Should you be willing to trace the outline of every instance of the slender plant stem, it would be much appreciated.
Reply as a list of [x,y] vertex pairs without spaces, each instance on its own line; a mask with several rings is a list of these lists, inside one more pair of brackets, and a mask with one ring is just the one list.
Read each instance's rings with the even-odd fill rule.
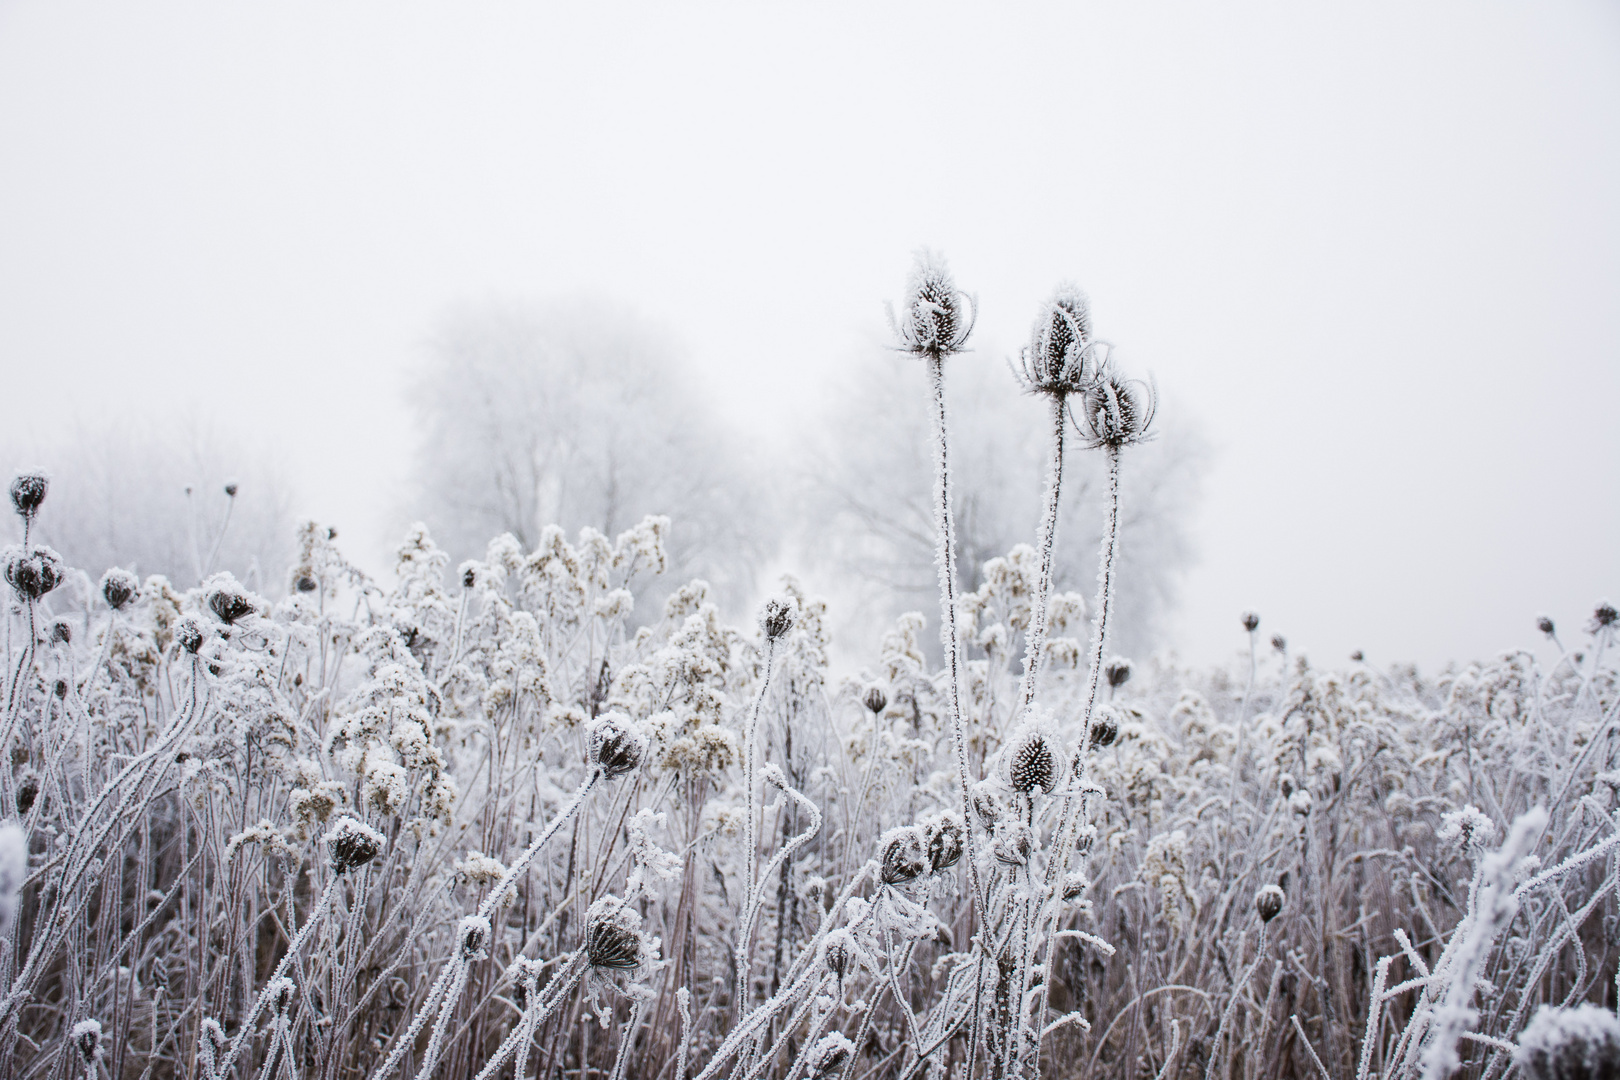
[[1033,599],[1029,626],[1026,632],[1026,659],[1019,700],[1019,713],[1027,711],[1036,693],[1038,671],[1047,634],[1064,459],[1064,440],[1066,425],[1065,403],[1062,395],[1054,394],[1049,397],[1052,408],[1052,454],[1046,479],[1045,504],[1041,526],[1039,579]]

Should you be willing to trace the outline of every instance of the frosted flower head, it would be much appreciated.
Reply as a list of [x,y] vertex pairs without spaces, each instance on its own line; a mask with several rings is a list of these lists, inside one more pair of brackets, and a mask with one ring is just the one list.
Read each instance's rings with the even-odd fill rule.
[[350,816],[344,814],[327,833],[325,839],[333,868],[339,874],[368,864],[380,855],[386,846],[386,838],[378,831]]
[[1129,659],[1122,658],[1115,658],[1105,666],[1105,675],[1109,686],[1116,689],[1128,681],[1132,674],[1132,665]]
[[1092,748],[1099,748],[1111,745],[1116,741],[1119,733],[1119,721],[1114,709],[1107,707],[1097,709],[1089,734],[1090,741]]
[[1075,871],[1066,876],[1062,884],[1061,895],[1064,901],[1073,903],[1083,899],[1092,884],[1083,872]]
[[1588,1003],[1571,1008],[1543,1005],[1520,1034],[1512,1061],[1527,1080],[1607,1080],[1620,1075],[1620,1019],[1607,1009]]
[[1279,885],[1273,884],[1268,884],[1257,892],[1255,898],[1255,905],[1256,911],[1262,921],[1268,923],[1282,911],[1287,896]]
[[1242,625],[1247,632],[1252,633],[1256,631],[1260,623],[1260,616],[1256,613],[1251,611],[1243,614],[1241,618]]
[[1008,828],[1004,828],[996,838],[992,846],[992,853],[999,862],[1009,866],[1022,866],[1027,864],[1035,848],[1035,840],[1032,830],[1024,822],[1018,821]]
[[1556,630],[1554,621],[1548,616],[1543,614],[1537,617],[1536,623],[1537,629],[1543,634],[1550,638],[1555,635]]
[[987,832],[994,833],[1006,814],[1005,804],[990,782],[982,780],[974,784],[972,798],[972,809]]
[[774,641],[784,637],[792,628],[797,618],[797,603],[790,597],[773,597],[766,602],[760,620],[760,626],[767,640]]
[[65,570],[60,556],[50,547],[38,547],[25,553],[21,548],[13,546],[5,550],[5,579],[24,603],[36,601],[58,587],[65,580]]
[[102,1026],[96,1019],[87,1019],[79,1022],[71,1029],[70,1038],[87,1066],[92,1066],[102,1055]]
[[881,714],[887,707],[888,699],[882,687],[874,685],[866,690],[862,698],[862,705],[875,716]]
[[1475,856],[1494,840],[1497,830],[1494,822],[1474,806],[1468,805],[1459,810],[1443,814],[1438,836],[1442,840],[1454,842],[1471,856]]
[[202,626],[194,616],[186,616],[176,625],[175,634],[175,641],[184,651],[194,656],[198,654],[204,641],[204,634]]
[[1063,766],[1061,752],[1052,734],[1042,726],[1030,724],[1018,733],[1005,751],[1003,760],[1008,784],[1016,792],[1027,795],[1038,788],[1048,795],[1054,791],[1061,776]]
[[616,897],[609,895],[594,903],[587,915],[585,951],[588,962],[594,969],[612,971],[628,971],[640,968],[646,959],[647,943],[641,932],[639,914]]
[[1091,339],[1091,315],[1089,301],[1085,293],[1073,285],[1065,284],[1060,286],[1044,306],[1033,327],[1030,342],[1022,352],[1020,373],[1026,386],[1033,391],[1057,395],[1083,392],[1096,375],[1096,364]]
[[131,572],[118,568],[112,568],[105,573],[101,581],[101,593],[109,608],[114,611],[122,610],[128,603],[139,595],[140,588],[139,579]]
[[1285,637],[1281,633],[1276,633],[1270,638],[1270,643],[1275,651],[1282,653],[1286,653],[1287,647],[1287,642]]
[[645,754],[647,740],[636,730],[628,716],[615,712],[603,715],[588,726],[590,763],[600,770],[605,779],[611,780],[637,769]]
[[18,816],[26,815],[32,808],[37,800],[40,790],[40,783],[38,775],[32,769],[28,769],[19,777],[15,795]]
[[859,949],[848,929],[840,928],[830,932],[824,940],[821,949],[822,960],[828,971],[834,975],[841,987],[845,978],[855,967],[858,961]]
[[811,1050],[811,1076],[816,1080],[831,1080],[832,1077],[841,1075],[846,1063],[854,1053],[855,1047],[852,1041],[840,1032],[833,1032],[822,1037]]
[[457,933],[458,950],[461,960],[469,963],[476,960],[483,959],[492,936],[492,928],[489,919],[479,916],[466,916],[459,921]]
[[890,830],[881,837],[879,843],[882,854],[880,876],[883,883],[889,885],[900,884],[914,879],[926,872],[929,866],[925,843],[921,830],[913,826],[902,826]]
[[48,491],[49,477],[41,470],[29,470],[16,476],[10,486],[9,493],[15,512],[25,519],[30,519],[36,514]]
[[279,1018],[286,1018],[290,1010],[296,995],[296,986],[292,979],[283,976],[272,981],[267,988],[271,994],[271,1007],[274,1014]]
[[52,624],[50,632],[51,641],[55,644],[70,645],[72,638],[72,625],[67,619],[57,619]]
[[961,351],[972,329],[976,314],[974,301],[958,289],[942,258],[926,249],[918,251],[908,279],[903,309],[898,318],[890,311],[891,325],[903,349],[923,358],[936,359]]
[[937,874],[955,865],[963,854],[965,842],[965,827],[960,815],[953,811],[946,811],[939,819],[924,826],[924,832],[930,871]]
[[229,626],[250,615],[258,614],[258,607],[249,593],[239,585],[233,575],[227,572],[213,576],[205,586],[205,605],[222,623]]
[[1150,427],[1156,411],[1156,390],[1151,382],[1125,379],[1110,364],[1082,394],[1080,428],[1091,446],[1117,448],[1143,442],[1150,438]]
[[1598,603],[1587,628],[1589,633],[1595,635],[1616,625],[1620,620],[1620,613],[1613,603],[1605,600]]

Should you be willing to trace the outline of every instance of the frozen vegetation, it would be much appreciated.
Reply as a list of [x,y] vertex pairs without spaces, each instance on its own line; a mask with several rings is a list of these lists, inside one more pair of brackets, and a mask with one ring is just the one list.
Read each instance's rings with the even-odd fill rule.
[[[1039,532],[962,575],[953,503],[951,360],[972,334],[974,309],[937,258],[922,256],[892,317],[895,345],[916,360],[914,393],[927,403],[939,607],[899,617],[857,674],[829,673],[828,608],[789,578],[749,626],[727,625],[705,581],[673,581],[649,611],[645,583],[672,572],[667,519],[491,539],[482,557],[456,565],[422,526],[403,538],[392,577],[377,581],[346,561],[329,528],[305,523],[285,586],[253,590],[228,572],[199,573],[196,585],[68,565],[37,537],[57,495],[41,475],[11,485],[24,543],[7,549],[0,892],[0,1077],[356,1078],[916,1078],[1613,1077],[1620,1068],[1620,826],[1614,607],[1601,604],[1577,640],[1542,620],[1561,657],[1547,670],[1520,651],[1427,678],[1410,669],[1312,667],[1248,614],[1232,621],[1246,663],[1198,671],[1115,656],[1117,578],[1131,570],[1120,483],[1154,432],[1155,387],[1117,369],[1082,293],[1060,288],[1040,311],[1016,373],[1047,415]],[[1098,475],[1094,589],[1055,586],[1075,469]]]

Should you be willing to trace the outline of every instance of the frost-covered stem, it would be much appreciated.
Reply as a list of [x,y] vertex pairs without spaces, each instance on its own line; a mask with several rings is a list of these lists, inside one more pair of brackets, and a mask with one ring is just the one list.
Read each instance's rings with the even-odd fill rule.
[[677,1065],[674,1080],[686,1080],[686,1066],[690,1039],[691,1019],[690,1003],[691,997],[690,990],[684,986],[677,989],[677,1005],[681,1020],[680,1041],[677,1053]]
[[631,1017],[624,1030],[615,1064],[611,1074],[611,1080],[623,1080],[631,1046],[636,1032],[646,1007],[646,1000],[638,997],[632,1008]]
[[302,928],[298,930],[288,949],[243,1022],[222,1061],[217,1065],[216,1076],[226,1076],[252,1031],[254,1023],[259,1015],[281,989],[279,984],[329,904],[342,875],[334,873]]
[[734,1012],[740,1017],[746,1007],[746,987],[751,966],[749,942],[751,934],[757,862],[755,820],[757,810],[755,766],[758,725],[773,673],[776,637],[767,636],[765,672],[751,711],[746,733],[744,751],[744,783],[746,796],[745,843],[746,873],[744,895],[748,898],[749,910],[741,921],[736,948],[737,971]]
[[373,1075],[372,1080],[381,1080],[392,1072],[406,1052],[413,1046],[420,1030],[434,1013],[455,970],[456,964],[446,964],[430,988],[419,1009],[404,1033],[397,1041],[380,1068]]
[[853,1042],[853,1049],[840,1076],[840,1080],[852,1080],[855,1068],[861,1057],[861,1048],[865,1045],[874,1015],[884,995],[889,989],[887,981],[875,987],[872,998],[864,1011],[861,1023],[857,1030],[857,1035]]
[[741,951],[751,940],[754,926],[762,909],[766,884],[775,870],[819,832],[822,824],[822,816],[818,805],[786,784],[786,777],[773,765],[767,768],[767,779],[778,786],[810,814],[811,819],[807,829],[792,838],[778,851],[761,876],[759,887],[752,892],[742,924],[739,940],[739,972],[747,971],[741,959]]
[[1367,1075],[1383,1008],[1384,991],[1387,981],[1389,968],[1394,960],[1394,956],[1385,956],[1377,962],[1374,980],[1369,999],[1369,1006],[1356,1080],[1367,1080]]
[[1098,575],[1097,613],[1094,619],[1091,646],[1090,668],[1083,714],[1084,726],[1082,739],[1088,739],[1099,683],[1108,626],[1112,605],[1114,571],[1117,552],[1120,501],[1119,490],[1120,451],[1117,446],[1107,446],[1109,498],[1107,522]]
[[228,498],[227,506],[220,530],[216,537],[207,561],[203,568],[201,577],[206,577],[210,572],[217,556],[228,528],[235,502],[235,496],[231,494]]
[[1249,674],[1238,717],[1238,733],[1229,787],[1227,826],[1221,869],[1223,878],[1227,875],[1231,855],[1232,839],[1235,828],[1235,808],[1238,785],[1242,768],[1248,707],[1257,673],[1256,630],[1247,630],[1249,641]]
[[520,1080],[526,1073],[526,1049],[536,1027],[544,1022],[580,981],[585,973],[586,965],[583,954],[578,954],[555,978],[544,994],[534,991],[536,999],[495,1053],[485,1064],[477,1075],[476,1080],[490,1080],[513,1053],[518,1055],[515,1074]]
[[1231,996],[1221,1016],[1211,1047],[1211,1055],[1205,1071],[1205,1080],[1214,1080],[1217,1067],[1221,1060],[1221,1044],[1237,1005],[1239,999],[1245,990],[1266,953],[1268,922],[1261,921],[1259,936],[1255,958],[1233,986]]
[[463,993],[471,965],[470,959],[463,954],[458,940],[457,946],[458,954],[453,963],[450,985],[441,1004],[427,1045],[424,1051],[423,1062],[415,1080],[427,1080],[431,1077],[443,1050],[444,1038],[447,1028]]
[[1048,617],[1060,500],[1064,452],[1064,438],[1066,425],[1065,402],[1063,395],[1053,393],[1050,397],[1053,412],[1052,453],[1046,480],[1045,504],[1041,527],[1039,580],[1032,604],[1030,624],[1026,634],[1026,661],[1019,701],[1019,713],[1027,711],[1035,695],[1038,671],[1048,630]]
[[933,397],[933,421],[936,453],[935,464],[936,562],[939,582],[942,617],[942,638],[948,669],[953,740],[959,775],[971,894],[980,932],[987,928],[987,903],[979,877],[966,732],[962,708],[959,646],[956,618],[956,559],[952,511],[943,356],[936,352],[927,357]]
[[477,911],[477,917],[489,919],[493,914],[501,898],[526,870],[534,858],[564,824],[571,819],[602,775],[601,770],[593,766],[590,775],[576,790],[568,806],[559,812],[519,858],[515,861],[481,903]]

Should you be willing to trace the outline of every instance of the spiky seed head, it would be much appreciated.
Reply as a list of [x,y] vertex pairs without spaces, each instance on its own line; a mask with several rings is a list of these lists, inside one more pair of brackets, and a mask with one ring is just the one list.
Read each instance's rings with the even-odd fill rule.
[[628,716],[613,711],[598,718],[589,726],[589,752],[591,764],[600,770],[605,780],[611,780],[634,770],[639,766],[646,748],[645,740],[635,729]]
[[1104,669],[1108,684],[1112,688],[1117,688],[1127,682],[1132,674],[1132,664],[1128,659],[1118,658],[1109,663]]
[[483,958],[492,934],[492,929],[489,919],[479,916],[466,916],[461,919],[458,925],[458,946],[461,959],[469,963]]
[[866,709],[875,715],[881,714],[887,706],[888,700],[884,690],[876,684],[866,690],[862,700]]
[[175,640],[180,647],[188,653],[195,655],[199,652],[204,640],[203,628],[196,618],[191,616],[186,616],[176,625],[175,634]]
[[1538,630],[1546,636],[1551,637],[1555,635],[1555,622],[1548,616],[1544,614],[1538,617],[1536,623]]
[[1242,624],[1244,628],[1247,632],[1252,633],[1257,629],[1260,623],[1260,616],[1256,613],[1251,611],[1243,614],[1241,618]]
[[205,604],[221,622],[228,626],[233,625],[239,620],[258,613],[258,608],[249,594],[240,587],[232,575],[224,572],[211,579],[205,590]]
[[897,322],[891,311],[891,322],[902,348],[920,357],[936,359],[961,351],[972,328],[974,317],[972,301],[958,289],[942,258],[924,248],[917,253],[908,279],[903,309]]
[[931,871],[937,874],[955,865],[962,858],[965,842],[965,829],[961,817],[954,812],[946,812],[935,822],[929,824],[925,829],[929,866]]
[[1157,407],[1155,389],[1149,381],[1125,379],[1110,364],[1088,386],[1081,399],[1083,433],[1093,447],[1118,448],[1143,442],[1151,437],[1151,426]]
[[1257,892],[1255,898],[1256,911],[1263,922],[1269,923],[1282,911],[1285,904],[1286,896],[1282,888],[1275,884],[1268,884]]
[[1060,285],[1034,323],[1030,342],[1023,351],[1023,375],[1030,390],[1059,395],[1082,392],[1096,375],[1091,357],[1091,315],[1089,301],[1085,293],[1073,285]]
[[1543,1004],[1520,1034],[1513,1055],[1513,1064],[1527,1080],[1612,1080],[1620,1075],[1620,1018],[1606,1008],[1584,1003],[1571,1009]]
[[884,884],[895,885],[915,879],[926,871],[929,865],[924,841],[921,831],[914,826],[903,826],[891,830],[880,839],[882,850],[882,862],[880,876]]
[[1287,646],[1286,638],[1282,634],[1278,633],[1273,635],[1270,642],[1274,650],[1281,652],[1286,652]]
[[18,816],[26,815],[33,807],[41,790],[39,778],[30,768],[19,777],[15,798]]
[[16,476],[10,486],[10,496],[15,512],[24,519],[30,519],[37,513],[48,492],[49,478],[43,471],[27,471]]
[[645,943],[640,931],[640,916],[616,897],[607,896],[595,903],[587,914],[586,945],[587,960],[593,968],[608,970],[627,970],[637,968],[642,962]]
[[383,834],[349,815],[342,815],[327,833],[325,839],[334,871],[341,874],[368,864],[380,855],[386,846],[386,839]]
[[1038,728],[1029,728],[1010,747],[1007,778],[1014,791],[1027,794],[1037,788],[1049,795],[1054,791],[1059,778],[1060,767],[1049,737]]
[[1588,632],[1595,635],[1606,629],[1614,626],[1620,619],[1620,613],[1613,604],[1605,600],[1598,603],[1588,627]]
[[796,620],[797,612],[797,604],[789,597],[774,597],[766,601],[760,620],[761,628],[768,641],[774,641],[786,635],[792,628]]
[[109,608],[115,611],[121,610],[139,594],[139,580],[132,572],[118,568],[112,568],[105,573],[101,582],[101,593]]
[[811,1058],[814,1080],[831,1080],[832,1077],[840,1075],[855,1050],[853,1042],[846,1036],[838,1032],[833,1032],[821,1038],[812,1049]]
[[102,1055],[102,1026],[96,1019],[86,1019],[75,1024],[71,1031],[71,1040],[79,1051],[86,1065],[91,1067]]
[[5,552],[5,577],[18,597],[25,602],[36,601],[58,587],[65,579],[65,570],[60,556],[49,547],[38,547],[25,553],[19,547],[10,547]]

